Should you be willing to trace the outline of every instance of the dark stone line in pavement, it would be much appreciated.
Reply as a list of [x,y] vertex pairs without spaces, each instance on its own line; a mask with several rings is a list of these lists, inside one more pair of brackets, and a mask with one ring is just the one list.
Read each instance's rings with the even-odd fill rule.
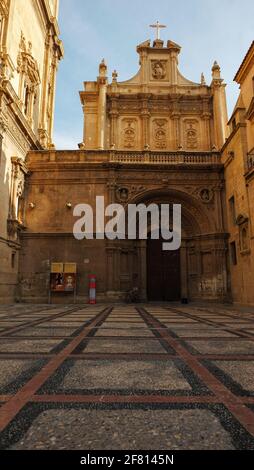
[[[144,320],[133,306],[116,306],[110,314],[89,330],[88,334],[57,369],[50,374],[47,381],[30,399],[16,416],[7,426],[0,436],[0,448],[58,448],[87,448],[92,450],[96,448],[111,449],[113,441],[118,448],[143,449],[167,446],[171,449],[188,448],[254,449],[254,439],[239,422],[238,418],[245,426],[248,416],[240,413],[241,408],[254,411],[254,405],[246,401],[254,396],[251,381],[254,359],[254,344],[239,327],[253,328],[253,320],[248,313],[234,317],[223,312],[224,308],[215,308],[213,313],[198,311],[191,307],[175,309],[139,305],[150,311],[154,319],[160,322],[155,329],[152,321]],[[14,364],[0,385],[1,401],[6,400],[5,395],[16,392],[26,383],[49,361],[55,357],[101,313],[101,307],[77,306],[76,313],[65,311],[72,308],[58,305],[49,317],[49,310],[34,318],[20,309],[15,321],[15,307],[7,325],[22,324],[22,329],[11,331],[8,340],[3,340],[3,320],[0,312],[0,330],[3,343],[18,346],[18,351],[0,352],[0,370]],[[217,398],[187,364],[161,335],[166,333],[170,336],[218,379],[225,391]],[[41,341],[48,352],[36,352],[35,348]],[[232,413],[226,407],[228,398],[227,391],[231,392]],[[38,337],[43,331],[51,337],[43,340]],[[24,353],[28,344],[32,345],[31,352]],[[21,338],[27,332],[32,339]],[[25,368],[19,367],[24,356]],[[56,310],[61,310],[61,315],[56,317]],[[67,335],[57,335],[60,329]],[[30,318],[30,326],[23,327]],[[87,396],[87,403],[77,403],[82,401]],[[121,354],[121,345],[127,351]],[[239,407],[236,415],[233,406]],[[98,403],[104,395],[104,403]]]
[[1,372],[0,381],[0,395],[10,394],[14,394],[29,380],[45,365],[46,361],[44,360],[29,360],[15,359],[2,361],[0,360],[0,368]]
[[[107,405],[49,404],[29,404],[20,412],[15,421],[11,423],[1,435],[0,444],[0,449],[89,449],[127,449],[140,450],[161,449],[166,450],[187,449],[254,449],[254,440],[239,424],[223,406],[219,405]],[[109,412],[107,417],[102,415],[103,411]]]
[[[236,361],[232,362],[228,357],[227,360],[219,360],[211,362],[212,361],[204,360],[201,362],[228,388],[237,396],[246,397],[254,397],[254,361],[250,362]],[[223,366],[224,366],[226,370],[223,370]],[[237,363],[237,366],[234,364]]]
[[228,354],[230,360],[230,354],[254,354],[254,342],[247,340],[243,340],[239,338],[237,342],[228,340],[224,342],[222,342],[215,340],[209,340],[205,341],[195,342],[195,340],[187,341],[185,343],[189,351],[195,354],[204,354],[215,353]]

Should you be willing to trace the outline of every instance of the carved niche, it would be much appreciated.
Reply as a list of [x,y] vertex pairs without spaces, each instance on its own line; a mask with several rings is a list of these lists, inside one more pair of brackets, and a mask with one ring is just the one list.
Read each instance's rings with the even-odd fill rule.
[[19,51],[17,61],[17,71],[20,75],[19,92],[19,97],[24,107],[24,111],[28,118],[32,119],[33,112],[33,108],[37,95],[38,91],[38,87],[40,83],[40,76],[38,64],[32,54],[32,43],[30,42],[27,43],[22,31],[21,36],[19,47]]
[[19,231],[23,230],[24,202],[24,197],[25,177],[28,172],[27,168],[23,160],[17,157],[12,157],[11,160],[12,165],[11,176],[11,184],[10,193],[9,210],[7,222],[7,230],[9,237],[13,238],[17,238]]
[[137,145],[137,121],[134,119],[124,119],[122,123],[122,146],[126,149],[134,149]]
[[153,122],[153,139],[154,147],[159,150],[163,150],[166,149],[167,145],[167,141],[168,133],[167,124],[169,122],[165,119],[155,119]]
[[116,196],[118,200],[118,201],[123,202],[127,202],[129,198],[129,189],[126,187],[121,187],[116,190]]
[[131,198],[140,194],[146,190],[146,187],[142,185],[132,185],[131,187],[125,186],[117,186],[116,184],[116,189],[115,194],[116,192],[116,198],[119,202],[124,203],[128,202]]
[[198,193],[200,198],[201,199],[203,203],[208,203],[212,202],[214,197],[214,193],[212,189],[208,188],[201,188]]
[[194,150],[198,148],[199,138],[198,125],[198,121],[194,119],[189,119],[184,122],[184,130],[185,144],[186,148],[190,150]]
[[37,86],[40,82],[40,77],[39,70],[37,62],[32,55],[32,43],[28,41],[28,45],[26,45],[26,41],[22,32],[21,37],[19,48],[19,52],[17,62],[17,69],[18,73],[24,73],[28,82],[32,85]]
[[166,79],[167,73],[167,61],[163,60],[152,60],[151,63],[151,73],[152,79],[157,80],[162,80]]

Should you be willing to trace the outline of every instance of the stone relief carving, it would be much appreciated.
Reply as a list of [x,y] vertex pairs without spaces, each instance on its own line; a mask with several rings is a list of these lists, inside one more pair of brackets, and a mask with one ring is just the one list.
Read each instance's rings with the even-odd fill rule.
[[17,239],[19,233],[23,228],[23,221],[22,206],[19,204],[23,197],[25,185],[25,177],[28,172],[27,168],[23,160],[17,157],[12,157],[11,161],[12,165],[11,176],[11,186],[9,206],[9,210],[7,222],[7,228],[8,236],[12,238]]
[[166,78],[166,66],[167,62],[164,60],[153,60],[151,63],[152,78],[156,80],[162,80]]
[[194,120],[189,120],[185,121],[185,136],[186,148],[189,149],[197,149],[198,147],[198,123],[197,121],[193,119]]
[[117,200],[124,203],[129,201],[131,197],[140,193],[141,193],[146,190],[146,187],[141,185],[132,185],[131,187],[125,186],[121,186],[117,187],[116,192],[116,196]]
[[212,189],[208,188],[202,188],[199,192],[199,196],[203,203],[209,203],[213,200],[214,194]]
[[153,129],[154,147],[161,150],[166,148],[167,146],[167,120],[165,119],[157,119],[153,121]]
[[38,65],[32,54],[32,43],[29,41],[27,46],[26,41],[22,31],[21,33],[21,38],[19,48],[19,52],[17,60],[17,69],[18,73],[22,73],[26,76],[27,86],[34,87],[40,83],[40,77]]
[[116,194],[117,198],[120,202],[127,202],[129,198],[129,189],[125,187],[121,187],[116,190]]
[[131,119],[127,119],[123,121],[123,128],[122,135],[123,143],[123,147],[128,149],[135,148],[136,144],[137,136],[137,124],[136,120]]

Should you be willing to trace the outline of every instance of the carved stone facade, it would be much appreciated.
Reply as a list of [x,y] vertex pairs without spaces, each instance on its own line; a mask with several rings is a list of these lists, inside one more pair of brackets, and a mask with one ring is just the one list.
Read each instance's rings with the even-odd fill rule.
[[117,82],[118,73],[114,71],[111,84],[108,80],[106,64],[99,68],[99,75],[96,82],[85,82],[85,90],[80,93],[81,100],[86,118],[84,122],[84,136],[79,148],[98,149],[110,149],[121,150],[132,149],[138,151],[146,150],[197,151],[206,151],[219,150],[225,141],[227,126],[227,117],[225,97],[225,86],[221,78],[219,65],[215,63],[212,70],[212,82],[210,87],[206,85],[203,77],[200,83],[195,83],[183,78],[178,69],[178,57],[181,47],[169,40],[165,48],[162,40],[151,47],[150,40],[136,47],[140,58],[140,70],[133,78],[124,82]]
[[[209,87],[202,74],[200,83],[193,83],[182,76],[177,68],[180,46],[169,40],[164,48],[164,41],[158,40],[151,44],[148,40],[137,47],[141,67],[137,75],[125,82],[119,82],[116,70],[112,75],[112,83],[108,82],[105,60],[100,63],[97,82],[85,82],[85,90],[79,93],[85,114],[83,140],[76,151],[56,151],[50,144],[47,151],[35,147],[28,152],[25,164],[21,157],[11,159],[6,236],[12,254],[20,247],[19,284],[15,294],[19,300],[29,302],[46,302],[48,298],[50,266],[52,262],[76,262],[78,267],[77,288],[77,301],[86,302],[88,297],[88,275],[95,274],[97,278],[97,299],[104,301],[123,300],[129,289],[138,288],[141,300],[178,300],[182,299],[220,301],[231,300],[253,302],[252,289],[244,296],[237,291],[240,273],[235,274],[232,268],[232,242],[239,236],[239,251],[246,264],[245,273],[251,267],[253,246],[252,222],[254,215],[246,201],[254,199],[253,184],[252,147],[245,148],[247,127],[249,137],[253,118],[251,99],[239,101],[235,112],[238,117],[251,122],[241,122],[226,141],[228,131],[224,83],[221,77],[219,65],[215,62],[212,68],[212,81]],[[150,240],[76,240],[73,235],[74,218],[72,208],[81,203],[90,204],[95,212],[96,196],[105,195],[105,204],[120,203],[127,209],[127,204],[180,204],[182,208],[182,244],[175,256],[178,264],[177,279],[173,279],[170,258],[165,258],[162,264],[158,265],[155,248]],[[0,127],[4,130],[11,128],[23,135],[17,139],[27,151],[31,146],[31,131],[26,133],[7,115],[8,105],[2,104],[3,114]],[[234,185],[240,188],[236,212],[230,196]],[[39,128],[40,145],[48,143],[47,127]],[[38,64],[37,86],[43,86],[45,77]],[[48,60],[50,82],[54,83],[54,61]],[[48,119],[52,118],[49,99],[42,109]],[[158,286],[158,278],[164,281],[164,294],[156,292],[153,286]],[[233,167],[240,148],[242,152],[241,173],[238,166]],[[70,298],[59,294],[51,301],[70,302]],[[33,47],[29,52],[33,65],[36,58]],[[227,220],[234,215],[233,229]],[[245,71],[250,52],[241,69]],[[52,97],[51,84],[46,91]],[[165,278],[160,277],[162,271],[168,274]],[[177,286],[174,293],[171,285]],[[232,274],[232,285],[230,279],[230,269]]]
[[52,147],[52,134],[54,110],[55,86],[55,80],[57,65],[63,54],[62,44],[58,37],[59,31],[57,22],[58,0],[0,0],[0,199],[1,203],[0,212],[0,255],[1,259],[0,274],[0,300],[13,301],[16,297],[20,246],[20,237],[25,228],[25,178],[28,173],[25,162],[26,156],[29,150],[39,150]]
[[[105,195],[105,205],[112,203],[120,203],[124,206],[133,203],[177,203],[182,205],[183,243],[180,251],[181,263],[181,296],[196,299],[224,300],[229,297],[227,263],[227,235],[224,228],[223,211],[224,184],[223,169],[217,153],[217,163],[198,163],[199,154],[195,155],[196,163],[174,163],[154,164],[152,158],[154,152],[149,152],[150,162],[140,163],[115,164],[112,160],[112,151],[52,151],[47,153],[30,152],[27,161],[29,175],[27,179],[26,210],[26,221],[27,231],[22,234],[22,255],[20,269],[20,298],[27,301],[46,301],[48,293],[49,267],[50,263],[62,260],[76,262],[78,266],[78,282],[77,297],[78,301],[86,301],[88,290],[88,274],[96,273],[97,279],[97,292],[99,300],[122,300],[125,296],[125,292],[137,285],[143,300],[150,299],[147,287],[149,272],[147,265],[147,240],[121,240],[117,241],[99,240],[76,241],[73,236],[73,211],[68,210],[67,201],[74,207],[79,203],[88,203],[95,209],[95,195]],[[62,297],[61,301],[66,302],[66,297]],[[28,202],[33,204],[33,208],[28,206]],[[142,157],[144,153],[135,152]],[[113,151],[116,156],[119,151]]]
[[[183,235],[182,246],[179,252],[179,298],[221,300],[229,299],[229,281],[227,267],[227,235],[224,224],[224,176],[219,151],[226,133],[226,120],[220,117],[227,114],[223,104],[224,86],[217,66],[213,68],[211,86],[205,85],[203,78],[201,83],[193,83],[181,76],[177,66],[180,47],[169,40],[164,48],[163,41],[156,41],[152,46],[148,40],[137,48],[141,66],[137,76],[125,82],[118,82],[118,74],[114,70],[111,85],[108,81],[105,60],[100,63],[98,80],[94,82],[86,82],[85,89],[80,95],[85,114],[84,129],[84,138],[79,151],[67,151],[29,152],[27,160],[28,169],[26,201],[26,232],[22,233],[22,255],[20,267],[20,299],[28,301],[46,301],[48,293],[49,271],[50,262],[71,261],[78,263],[77,301],[87,301],[89,273],[97,275],[97,295],[99,300],[122,300],[130,288],[137,287],[143,300],[153,299],[149,287],[155,280],[153,270],[150,265],[151,244],[146,240],[90,240],[76,241],[72,232],[75,219],[69,208],[79,203],[89,203],[94,209],[96,196],[105,195],[105,203],[120,203],[127,209],[127,204],[176,203],[182,205],[182,225]],[[170,266],[168,266],[169,277],[166,281],[166,289],[170,290]],[[59,297],[58,301],[66,302],[66,297]]]
[[228,139],[222,150],[222,159],[225,169],[226,191],[226,208],[227,224],[230,235],[229,241],[232,295],[235,302],[246,304],[254,304],[254,157],[254,53],[254,41],[250,47],[235,77],[235,81],[240,85],[240,94],[234,110],[229,122],[230,134]]

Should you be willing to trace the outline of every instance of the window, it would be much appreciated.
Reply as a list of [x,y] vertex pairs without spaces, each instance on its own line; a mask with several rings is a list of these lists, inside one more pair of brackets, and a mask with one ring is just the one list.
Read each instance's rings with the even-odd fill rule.
[[231,242],[230,245],[231,261],[233,265],[237,265],[237,259],[236,244],[235,242]]
[[240,246],[241,252],[245,252],[248,251],[249,247],[248,227],[248,226],[249,225],[245,224],[240,228]]
[[235,117],[232,121],[232,130],[233,132],[236,128],[237,124],[236,125],[236,121]]
[[11,259],[11,266],[13,270],[15,267],[16,253],[17,252],[12,252]]
[[236,214],[235,203],[235,199],[233,195],[229,200],[229,203],[230,217],[233,225],[237,224],[236,223]]

